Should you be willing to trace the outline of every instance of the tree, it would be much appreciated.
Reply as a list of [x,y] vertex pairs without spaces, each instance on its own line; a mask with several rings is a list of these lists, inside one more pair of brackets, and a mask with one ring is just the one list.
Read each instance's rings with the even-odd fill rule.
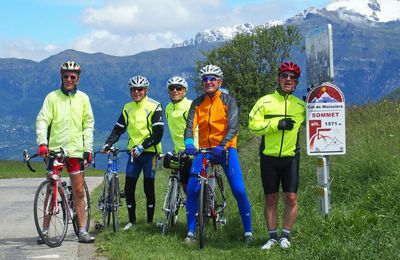
[[[248,115],[255,102],[262,96],[273,91],[276,84],[276,69],[280,63],[289,58],[293,45],[300,45],[302,38],[297,27],[293,26],[275,26],[270,28],[262,27],[256,28],[254,34],[240,34],[234,37],[232,40],[221,47],[202,53],[207,59],[196,62],[198,72],[205,64],[213,64],[218,66],[224,71],[224,79],[223,86],[228,89],[231,95],[235,97],[240,107],[240,122],[243,126],[247,124]],[[195,88],[201,92],[200,82]],[[199,83],[199,80],[194,81]]]

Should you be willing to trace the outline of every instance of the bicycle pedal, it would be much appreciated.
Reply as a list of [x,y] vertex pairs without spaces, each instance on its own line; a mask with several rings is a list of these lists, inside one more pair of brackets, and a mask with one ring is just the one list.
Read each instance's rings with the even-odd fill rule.
[[96,223],[95,225],[95,229],[98,230],[102,229],[103,227],[103,225],[99,223]]
[[221,225],[225,225],[227,222],[225,218],[223,218],[219,220],[219,222]]
[[163,222],[158,222],[156,225],[157,228],[163,228],[164,224]]

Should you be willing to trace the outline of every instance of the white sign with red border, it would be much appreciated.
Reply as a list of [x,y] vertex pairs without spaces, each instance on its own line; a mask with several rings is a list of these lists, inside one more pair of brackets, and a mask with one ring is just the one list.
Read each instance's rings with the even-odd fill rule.
[[307,141],[307,155],[341,155],[346,153],[345,113],[345,100],[342,91],[332,83],[327,82],[311,89],[306,98]]

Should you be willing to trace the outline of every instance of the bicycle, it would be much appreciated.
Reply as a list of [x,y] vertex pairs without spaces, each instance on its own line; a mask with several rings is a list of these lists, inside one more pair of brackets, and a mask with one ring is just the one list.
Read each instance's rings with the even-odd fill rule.
[[[217,227],[217,223],[224,225],[226,224],[226,220],[224,216],[224,211],[227,205],[224,190],[222,175],[223,170],[221,166],[217,164],[206,155],[211,155],[211,149],[205,148],[200,148],[197,154],[202,154],[202,168],[201,173],[197,176],[200,184],[200,191],[198,199],[198,209],[197,214],[199,230],[199,245],[201,249],[204,248],[206,239],[206,225],[211,217],[215,230]],[[228,151],[225,151],[226,158],[226,162],[228,162]]]
[[121,152],[129,152],[129,150],[120,150],[115,147],[111,147],[108,152],[100,151],[94,152],[93,163],[93,167],[96,167],[95,160],[96,154],[101,153],[107,153],[107,166],[106,170],[104,174],[103,184],[103,188],[98,201],[98,208],[102,211],[102,215],[103,227],[106,227],[110,225],[110,221],[112,220],[113,231],[116,232],[119,230],[119,224],[118,213],[119,209],[122,205],[120,190],[119,185],[119,178],[117,170],[118,162],[118,154]]
[[[56,247],[61,245],[65,238],[68,228],[68,223],[72,222],[75,234],[79,237],[79,229],[78,220],[75,209],[75,203],[73,198],[72,189],[66,182],[61,180],[61,173],[64,167],[68,163],[63,149],[61,147],[59,151],[49,151],[49,155],[45,157],[44,161],[47,167],[49,162],[52,162],[52,171],[47,173],[47,179],[42,182],[38,187],[35,193],[34,202],[34,222],[40,238],[44,243],[50,247]],[[90,226],[90,197],[88,187],[84,180],[85,205],[86,217],[86,231],[88,231]],[[24,162],[31,171],[35,172],[37,171],[31,167],[30,160],[38,156],[37,154],[30,156],[26,150],[23,151]]]
[[164,168],[172,170],[169,177],[167,189],[163,205],[164,219],[162,225],[162,234],[167,237],[170,227],[176,224],[179,211],[179,209],[185,205],[185,200],[183,196],[183,193],[180,187],[180,171],[184,165],[184,161],[182,159],[185,155],[182,153],[174,154],[170,152],[165,153],[167,154],[162,154],[158,155],[158,159],[164,158],[163,163]]

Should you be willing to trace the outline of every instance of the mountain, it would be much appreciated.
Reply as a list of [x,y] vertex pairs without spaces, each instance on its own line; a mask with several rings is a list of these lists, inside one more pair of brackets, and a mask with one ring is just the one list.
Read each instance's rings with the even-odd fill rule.
[[[220,46],[230,39],[227,35],[240,32],[251,33],[252,25],[235,26],[236,30],[223,29],[218,31],[225,32],[225,38],[218,36],[216,28],[210,33],[216,40],[210,42],[198,40],[186,46],[160,49],[123,57],[112,56],[101,53],[90,54],[71,50],[67,50],[39,62],[23,59],[0,59],[0,94],[2,98],[0,105],[0,158],[4,159],[19,158],[23,148],[36,150],[35,139],[35,119],[46,94],[60,86],[59,65],[70,59],[76,60],[82,65],[83,71],[79,88],[90,96],[96,121],[95,126],[95,147],[100,148],[118,117],[124,103],[130,100],[127,85],[128,79],[137,74],[145,75],[150,81],[149,96],[159,101],[165,106],[169,100],[165,86],[166,80],[173,75],[180,75],[189,80],[189,85],[194,86],[189,77],[197,75],[194,70],[196,60],[203,59],[202,52]],[[396,18],[389,21],[383,13],[386,9],[386,1],[363,1],[369,3],[372,11],[362,13],[349,10],[351,1],[334,1],[343,5],[319,10],[311,8],[287,20],[283,23],[299,26],[300,32],[305,35],[314,28],[331,22],[333,30],[335,79],[333,83],[340,87],[345,96],[347,105],[356,104],[364,104],[371,101],[375,101],[387,96],[400,86],[396,76],[400,74],[400,49],[397,45],[400,41],[400,21]],[[295,48],[292,59],[305,69],[305,55],[299,48]],[[303,73],[296,94],[300,97],[306,93],[306,73]],[[172,149],[168,131],[163,140],[164,150]],[[196,95],[191,88],[188,96],[192,98]],[[398,10],[399,2],[398,0],[391,9]],[[120,140],[120,146],[125,146],[126,142]],[[374,9],[376,19],[371,17]]]
[[[321,10],[311,7],[303,11],[303,13],[296,16],[298,18],[304,18],[309,13],[324,15],[325,11],[334,12],[341,20],[353,23],[359,23],[363,24],[370,22],[388,22],[400,20],[400,0],[334,0],[324,8]],[[194,45],[218,41],[225,41],[230,40],[239,33],[253,33],[256,27],[250,23],[245,23],[247,24],[235,25],[231,27],[225,26],[216,26],[198,33],[192,38],[179,43],[174,43],[171,47],[178,47]],[[267,27],[268,28],[275,25],[279,25],[290,24],[291,18],[286,21],[279,21],[273,20],[259,26]]]

